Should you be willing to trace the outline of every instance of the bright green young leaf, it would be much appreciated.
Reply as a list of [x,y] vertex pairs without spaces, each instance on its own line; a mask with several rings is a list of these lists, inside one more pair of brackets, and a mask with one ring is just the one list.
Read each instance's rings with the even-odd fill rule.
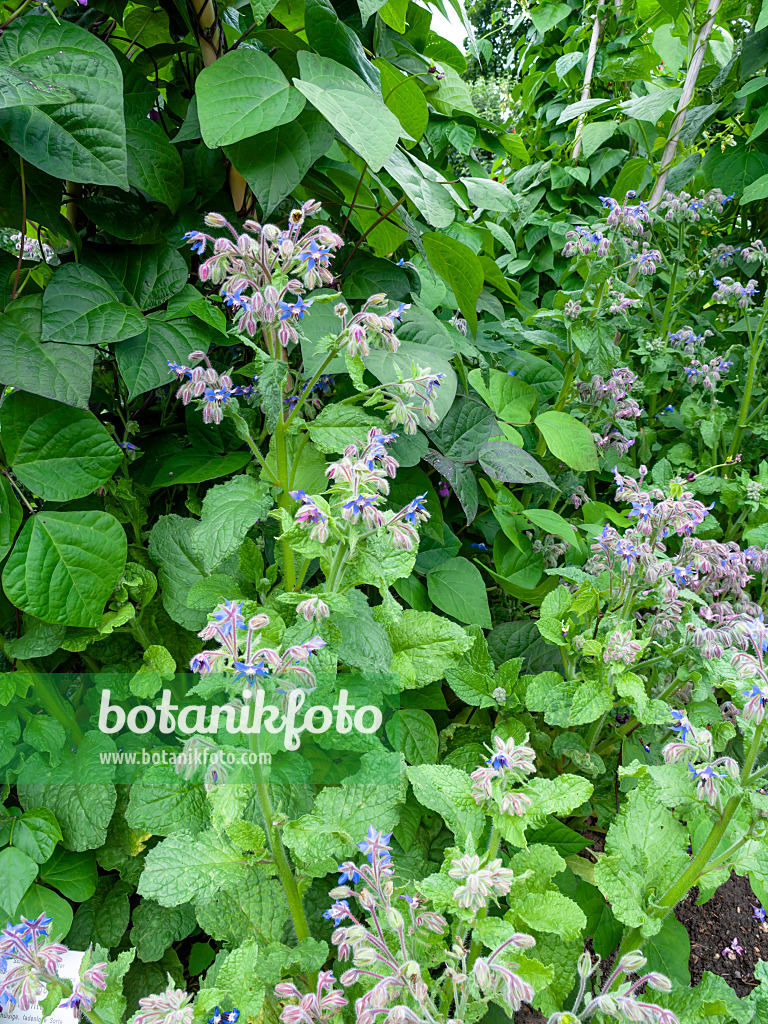
[[484,826],[484,815],[472,796],[472,781],[466,772],[446,764],[439,765],[424,764],[408,768],[408,776],[416,797],[422,805],[440,814],[456,837],[458,843],[463,845],[471,834],[477,840]]
[[0,137],[30,163],[53,176],[77,182],[114,186],[124,189],[128,188],[126,140],[123,112],[123,82],[119,64],[108,46],[93,34],[73,24],[46,18],[20,18],[4,32],[0,44],[0,65],[45,87],[52,86],[74,95],[75,100],[43,107],[29,106],[0,110]]
[[381,92],[384,103],[398,119],[403,129],[411,139],[417,142],[421,139],[428,122],[428,108],[424,94],[415,80],[406,78],[403,72],[387,61],[380,57],[373,61],[381,76]]
[[473,335],[477,333],[477,315],[476,306],[484,280],[483,269],[477,256],[467,245],[448,235],[438,232],[423,234],[422,239],[427,256],[433,268],[453,291],[462,313]]
[[222,484],[211,487],[204,497],[200,523],[192,538],[194,546],[203,557],[204,566],[209,571],[237,550],[251,527],[257,522],[266,520],[273,501],[269,486],[248,475],[239,475]]
[[304,99],[292,88],[279,68],[266,53],[250,48],[242,48],[225,54],[200,73],[196,85],[196,92],[200,125],[204,142],[211,149],[232,144],[292,121],[304,108]]
[[161,590],[163,604],[170,617],[188,630],[200,630],[208,617],[204,614],[187,606],[187,596],[192,586],[204,577],[202,557],[197,548],[195,539],[199,524],[196,520],[169,514],[160,518],[151,531],[149,543],[149,555],[159,568],[158,579]]
[[37,876],[38,868],[34,860],[20,849],[14,846],[7,846],[0,853],[0,907],[3,913],[8,919],[15,920],[17,907],[28,888]]
[[373,171],[379,171],[395,148],[401,132],[400,123],[365,82],[349,69],[336,61],[303,50],[298,56],[301,78],[294,80],[294,85],[333,126],[350,146],[365,160]]
[[97,625],[107,600],[121,576],[126,561],[127,541],[123,528],[113,516],[101,511],[71,512],[39,512],[26,523],[8,559],[3,574],[3,588],[7,597],[19,608],[44,621],[84,627]]
[[562,461],[572,469],[582,471],[596,470],[598,466],[597,455],[592,433],[585,424],[566,413],[553,410],[549,410],[536,416],[535,423],[541,432],[551,453]]
[[35,494],[49,501],[68,501],[90,494],[110,478],[122,459],[121,451],[95,416],[86,410],[80,410],[40,397],[17,391],[8,396],[0,411],[0,425],[5,453],[16,477]]
[[484,628],[490,629],[492,624],[485,584],[478,568],[466,558],[456,557],[443,562],[427,573],[427,585],[430,601],[444,612],[463,623],[474,623]]

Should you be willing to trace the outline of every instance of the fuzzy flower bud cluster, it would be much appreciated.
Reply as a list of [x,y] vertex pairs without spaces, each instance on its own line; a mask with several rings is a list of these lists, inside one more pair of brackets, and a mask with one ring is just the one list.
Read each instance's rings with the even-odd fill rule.
[[[357,984],[365,990],[354,1002],[354,1016],[358,1024],[374,1024],[379,1020],[394,1024],[443,1024],[462,1018],[470,1000],[494,999],[513,1012],[534,998],[534,990],[513,971],[516,966],[507,959],[507,953],[535,945],[534,938],[519,932],[470,966],[469,951],[459,938],[443,951],[443,972],[423,971],[418,960],[427,940],[439,963],[440,955],[433,936],[446,934],[448,922],[442,915],[427,909],[424,896],[396,892],[390,833],[383,833],[370,825],[367,836],[357,844],[367,863],[357,864],[353,859],[340,864],[338,884],[329,894],[335,901],[323,915],[335,925],[332,937],[340,961],[351,960],[353,965],[340,975],[340,989],[335,988],[332,973],[321,974],[316,991],[303,994],[293,982],[281,982],[274,992],[285,1003],[279,1017],[283,1024],[317,1024],[332,1017],[349,1002],[343,990]],[[461,892],[471,885],[487,888],[488,896],[508,892],[513,874],[495,860],[483,868],[478,857],[456,860],[450,874],[465,883]]]
[[707,190],[701,190],[695,198],[683,191],[676,195],[668,190],[664,194],[658,209],[666,221],[676,223],[695,223],[703,219],[708,220],[716,219],[723,211],[726,205],[734,198],[734,194],[726,195],[718,188]]
[[[33,919],[21,918],[20,923],[0,929],[0,964],[4,971],[0,979],[0,1008],[14,1007],[22,1013],[32,1010],[44,1000],[51,986],[58,985],[70,992],[58,1005],[78,1011],[91,1009],[98,990],[106,989],[106,963],[101,962],[88,965],[71,984],[58,977],[58,972],[68,948],[60,942],[51,941],[48,937],[53,918],[43,915]],[[10,956],[13,962],[10,966],[7,961]]]
[[[580,1024],[594,1018],[602,1020],[609,1017],[622,1021],[633,1021],[645,1024],[680,1024],[674,1012],[650,1001],[646,989],[654,990],[665,994],[671,992],[672,984],[667,977],[658,972],[642,972],[648,962],[637,950],[623,956],[599,988],[595,985],[588,986],[589,980],[598,974],[601,966],[600,958],[593,962],[590,954],[585,951],[579,959],[577,971],[579,982],[578,993],[570,1012],[555,1012],[548,1020],[547,1024]],[[637,980],[631,981],[629,975],[640,974]]]
[[300,644],[294,645],[282,652],[272,647],[260,646],[262,631],[270,624],[270,617],[263,613],[256,614],[246,621],[243,616],[243,605],[234,600],[222,604],[213,612],[209,622],[198,635],[205,641],[215,640],[219,646],[202,652],[191,659],[190,670],[204,675],[214,672],[234,672],[234,682],[242,684],[244,700],[249,700],[254,688],[260,688],[264,679],[279,679],[282,688],[314,688],[315,676],[308,664],[312,655],[327,645],[320,636],[315,636]]
[[332,536],[336,540],[348,540],[354,532],[357,542],[379,531],[395,549],[409,550],[418,545],[419,539],[418,525],[430,518],[426,508],[426,494],[418,496],[396,514],[380,507],[390,488],[389,480],[395,477],[398,463],[386,448],[397,435],[383,433],[375,427],[369,431],[366,445],[360,450],[355,444],[347,447],[342,458],[328,467],[326,473],[331,482],[329,501],[319,495],[311,496],[300,490],[292,491],[291,496],[300,504],[293,519],[303,530],[307,530],[311,539],[324,543]]
[[203,420],[206,424],[220,424],[224,416],[224,407],[229,399],[236,396],[250,396],[254,385],[234,386],[230,374],[220,374],[213,368],[207,355],[201,351],[194,351],[189,356],[190,363],[202,359],[206,365],[191,367],[168,361],[169,371],[176,375],[178,381],[183,382],[175,395],[187,406],[193,399],[201,401]]
[[532,801],[525,793],[517,791],[521,783],[525,781],[526,777],[536,771],[535,762],[535,751],[527,745],[528,735],[520,746],[512,739],[503,740],[498,736],[494,736],[493,745],[487,747],[491,757],[472,772],[472,795],[478,805],[495,802],[502,814],[513,816],[523,816]]

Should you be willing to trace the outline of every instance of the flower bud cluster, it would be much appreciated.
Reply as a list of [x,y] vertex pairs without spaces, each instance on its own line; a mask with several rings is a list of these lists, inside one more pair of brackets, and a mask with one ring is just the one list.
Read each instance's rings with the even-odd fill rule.
[[728,203],[734,198],[734,194],[726,195],[718,188],[708,190],[700,190],[697,196],[693,197],[689,194],[683,191],[676,195],[669,191],[665,192],[658,210],[663,214],[666,221],[677,223],[695,223],[701,220],[712,220],[719,217]]
[[254,385],[234,386],[231,377],[227,374],[220,374],[213,368],[207,355],[201,351],[194,351],[189,356],[190,363],[196,360],[205,360],[205,367],[198,365],[193,368],[168,361],[169,370],[176,375],[177,379],[183,382],[176,395],[186,406],[194,399],[201,400],[203,419],[205,423],[221,424],[224,416],[224,407],[229,399],[236,396],[250,396]]
[[678,1018],[672,1011],[649,1001],[644,991],[646,987],[664,993],[672,992],[672,984],[667,977],[658,972],[645,972],[634,981],[629,981],[628,974],[640,974],[648,962],[637,950],[626,954],[620,959],[596,995],[589,996],[587,982],[600,970],[601,962],[599,956],[594,964],[590,954],[585,951],[579,959],[577,968],[579,983],[577,996],[570,1012],[556,1012],[548,1019],[548,1024],[580,1024],[598,1015],[616,1018],[620,1020],[641,1022],[645,1024],[679,1024]]
[[701,383],[705,389],[714,392],[718,383],[733,365],[733,361],[717,355],[706,364],[697,359],[693,359],[690,364],[684,368],[688,382],[691,386]]
[[[48,936],[53,918],[43,915],[33,919],[21,918],[19,925],[8,924],[0,930],[0,963],[4,972],[0,977],[0,1008],[14,1007],[23,1014],[32,1009],[44,1000],[52,986],[57,985],[70,992],[58,1005],[78,1011],[91,1009],[98,990],[106,989],[106,963],[99,962],[82,969],[72,983],[62,980],[57,973],[68,950],[64,944],[50,940]],[[12,958],[12,966],[7,963],[7,957]]]
[[[242,603],[231,601],[222,604],[213,612],[210,621],[198,635],[204,641],[215,640],[219,644],[218,648],[203,651],[191,658],[190,671],[204,675],[214,672],[234,672],[234,682],[242,684],[244,700],[250,699],[254,687],[259,688],[263,679],[280,679],[282,687],[295,688],[300,685],[307,689],[315,687],[315,676],[308,664],[312,655],[325,646],[327,642],[317,635],[300,644],[291,646],[282,653],[273,647],[259,646],[262,631],[271,623],[268,615],[259,613],[244,621]],[[310,599],[317,611],[318,599]]]
[[382,501],[389,493],[389,480],[395,477],[398,463],[386,448],[397,435],[383,433],[375,427],[369,431],[366,445],[360,451],[356,445],[348,445],[342,458],[328,467],[326,473],[331,482],[329,502],[318,495],[311,496],[300,490],[289,492],[300,505],[293,518],[304,529],[308,529],[310,538],[325,543],[331,536],[336,540],[350,540],[354,534],[356,543],[379,531],[397,549],[408,550],[418,545],[419,539],[418,525],[430,518],[426,508],[426,494],[418,496],[398,512],[393,513],[380,507]]
[[492,756],[472,773],[472,794],[476,803],[482,805],[494,801],[503,815],[522,816],[531,804],[531,799],[517,789],[527,776],[535,772],[535,751],[527,745],[528,735],[519,746],[513,739],[502,740],[499,736],[493,736],[493,745],[486,747]]
[[[322,915],[336,925],[332,935],[339,960],[352,960],[352,966],[340,975],[342,990],[357,984],[366,989],[353,1003],[356,1024],[447,1024],[462,1017],[470,1000],[495,998],[514,1012],[535,993],[514,971],[505,954],[515,949],[529,948],[536,943],[532,937],[518,932],[484,957],[477,957],[470,968],[469,951],[459,938],[443,951],[444,965],[442,974],[423,971],[418,959],[426,941],[436,954],[434,935],[443,935],[449,928],[445,917],[425,908],[426,900],[420,895],[396,894],[390,842],[392,833],[384,834],[370,825],[367,837],[357,844],[368,862],[358,865],[352,860],[340,863],[338,885],[329,892],[335,903]],[[283,1024],[314,1024],[332,1017],[348,1000],[342,991],[333,989],[333,975],[328,972],[314,993],[303,995],[295,984],[287,981],[276,986],[275,995],[287,1002],[279,1015]],[[478,857],[455,859],[449,875],[465,883],[457,891],[462,897],[465,890],[475,885],[493,895],[507,893],[514,874],[496,860],[482,868]]]

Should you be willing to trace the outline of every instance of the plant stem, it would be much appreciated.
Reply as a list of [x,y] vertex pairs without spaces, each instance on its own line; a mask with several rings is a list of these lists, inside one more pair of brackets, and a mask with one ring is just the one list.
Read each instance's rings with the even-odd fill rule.
[[[265,829],[281,882],[285,891],[290,914],[298,941],[310,937],[310,930],[303,907],[297,884],[290,866],[280,837],[274,825],[274,814],[267,784],[264,780],[261,765],[257,759],[254,767],[255,789],[259,805],[264,821]],[[253,732],[250,735],[250,750],[259,754],[258,734]]]
[[[281,413],[281,417],[278,421],[275,433],[275,447],[278,483],[280,490],[277,500],[278,506],[288,512],[291,511],[290,485],[291,475],[288,459],[285,428]],[[288,541],[282,540],[281,544],[283,556],[284,590],[291,593],[294,589],[296,581],[294,553]]]
[[[658,901],[654,915],[663,919],[688,893],[708,867],[709,863],[744,796],[742,792],[731,797],[726,803],[718,820],[714,823],[708,836],[695,858]],[[741,785],[745,786],[750,778],[752,768],[760,750],[766,721],[758,725],[746,756],[740,779]],[[626,933],[622,941],[618,956],[640,947],[643,941],[639,928],[635,927]]]
[[39,702],[48,714],[61,724],[67,734],[71,736],[75,744],[79,745],[83,738],[83,734],[68,705],[63,700],[61,696],[55,688],[51,686],[43,675],[36,671],[30,663],[14,659],[6,653],[4,640],[0,637],[0,649],[7,658],[15,662],[16,670],[28,676]]
[[750,341],[750,357],[748,371],[735,431],[728,453],[728,459],[732,459],[738,450],[749,420],[749,410],[757,365],[765,343],[759,340],[765,323],[768,308],[764,308],[760,322],[754,336],[752,334],[748,312],[746,316],[747,330]]

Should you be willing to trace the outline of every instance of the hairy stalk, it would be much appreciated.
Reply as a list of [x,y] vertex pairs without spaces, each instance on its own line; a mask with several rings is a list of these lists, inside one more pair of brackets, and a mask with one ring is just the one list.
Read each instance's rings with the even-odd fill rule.
[[[686,895],[708,868],[709,864],[744,796],[743,792],[731,797],[726,803],[718,820],[714,823],[708,836],[697,855],[679,877],[662,896],[654,909],[654,916],[664,919]],[[742,787],[750,780],[752,768],[761,748],[766,721],[758,725],[746,756],[740,779]],[[640,933],[640,928],[634,927],[624,934],[618,956],[640,947],[644,940]]]

